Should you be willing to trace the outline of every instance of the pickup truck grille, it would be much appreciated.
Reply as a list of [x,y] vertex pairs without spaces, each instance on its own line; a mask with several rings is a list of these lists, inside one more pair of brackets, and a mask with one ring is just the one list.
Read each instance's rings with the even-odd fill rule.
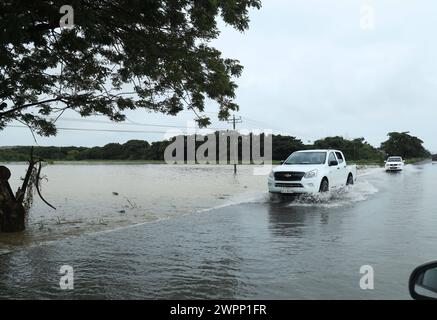
[[303,188],[303,185],[299,183],[277,183],[276,182],[275,187],[294,188]]
[[301,181],[303,177],[306,174],[303,172],[275,172],[274,175],[276,181]]

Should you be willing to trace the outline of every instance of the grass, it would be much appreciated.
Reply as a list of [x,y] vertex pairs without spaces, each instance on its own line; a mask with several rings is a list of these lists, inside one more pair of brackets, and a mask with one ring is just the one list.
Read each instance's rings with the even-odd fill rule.
[[[384,166],[384,160],[378,160],[364,159],[362,160],[354,160],[348,161],[348,164],[354,164],[358,166]],[[428,160],[430,160],[430,158],[413,158],[409,159],[406,159],[405,162],[407,164],[415,164]],[[279,165],[281,161],[277,160],[273,160],[272,163],[275,165]]]
[[366,159],[364,160],[357,160],[349,161],[350,164],[354,164],[360,166],[382,166],[384,165],[384,161],[382,160],[372,160]]
[[406,164],[416,164],[427,160],[431,160],[431,158],[412,158],[410,159],[406,159]]
[[[50,165],[57,165],[68,164],[77,165],[100,164],[115,164],[125,165],[148,164],[165,164],[165,161],[159,160],[46,160],[44,161]],[[0,160],[0,163],[26,163],[26,161],[4,161]]]
[[81,160],[79,161],[75,160],[67,161],[63,160],[57,161],[46,161],[50,164],[75,164],[79,165],[94,164],[115,164],[126,165],[147,164],[165,164],[165,161],[161,160]]
[[[371,165],[384,166],[384,161],[380,160],[358,160],[354,161],[350,161],[351,164],[354,164],[362,166],[365,165]],[[405,159],[405,164],[415,164],[431,159],[429,158],[412,158],[408,159]]]
[[[166,164],[166,162],[162,160],[79,160],[45,160],[50,165],[60,165],[64,164],[75,165],[101,164],[116,165],[130,165],[153,164]],[[384,162],[381,160],[369,160],[357,160],[349,161],[348,164],[353,164],[361,166],[383,166]],[[428,158],[412,158],[410,159],[406,159],[405,162],[407,164],[415,164],[430,159]],[[0,163],[26,163],[23,161],[4,161],[0,160]],[[274,165],[280,165],[282,160],[273,160],[272,163]]]
[[[366,165],[370,165],[383,166],[384,164],[384,162],[379,160],[353,160],[349,161],[346,163],[353,165],[353,164],[361,166]],[[279,165],[280,163],[280,161],[275,160],[271,162],[274,165]]]

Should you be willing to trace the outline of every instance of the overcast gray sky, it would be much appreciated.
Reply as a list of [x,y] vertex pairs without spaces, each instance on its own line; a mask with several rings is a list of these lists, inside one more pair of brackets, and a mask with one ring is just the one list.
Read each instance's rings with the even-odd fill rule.
[[[222,34],[214,44],[227,57],[239,59],[245,68],[242,77],[236,81],[239,85],[237,101],[242,109],[237,113],[243,117],[241,128],[273,129],[276,134],[280,132],[293,135],[306,142],[330,135],[340,135],[347,138],[364,137],[374,146],[379,146],[389,131],[408,131],[425,141],[425,146],[433,152],[437,152],[435,116],[437,104],[437,42],[434,36],[437,29],[437,1],[423,0],[264,0],[262,10],[251,12],[250,29],[243,34],[222,25]],[[77,145],[86,146],[103,145],[110,142],[125,142],[130,139],[161,140],[164,136],[165,127],[123,125],[71,121],[75,114],[68,114],[58,123],[60,127],[148,131],[160,131],[153,133],[123,133],[60,131],[57,137],[38,138],[38,145]],[[143,111],[135,111],[128,114],[130,120],[147,124],[185,126],[193,116],[189,111],[173,117],[147,113]],[[36,144],[27,129],[9,128],[0,133],[0,145],[31,145]],[[230,124],[214,121],[212,128],[228,128]],[[217,105],[209,104],[208,111],[213,118]],[[374,28],[367,23],[371,13],[374,9]]]

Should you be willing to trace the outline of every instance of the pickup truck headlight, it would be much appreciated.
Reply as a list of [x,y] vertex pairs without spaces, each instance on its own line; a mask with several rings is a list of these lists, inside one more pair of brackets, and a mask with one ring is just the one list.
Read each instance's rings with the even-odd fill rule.
[[272,170],[269,175],[269,178],[274,179],[274,173]]
[[304,177],[307,178],[307,179],[316,177],[318,173],[318,170],[316,169],[311,171],[310,171],[306,173],[305,173]]

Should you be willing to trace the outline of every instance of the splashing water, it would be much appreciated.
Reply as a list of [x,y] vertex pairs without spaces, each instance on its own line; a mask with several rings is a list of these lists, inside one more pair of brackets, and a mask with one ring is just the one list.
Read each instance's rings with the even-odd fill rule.
[[[311,194],[306,194],[298,196],[282,195],[271,195],[267,192],[258,190],[248,190],[245,192],[239,193],[228,198],[226,202],[217,206],[206,209],[198,212],[203,212],[225,207],[236,205],[252,203],[281,203],[286,202],[287,206],[313,207],[325,207],[327,208],[345,206],[357,202],[365,200],[380,190],[373,184],[367,180],[367,177],[375,178],[376,175],[386,174],[384,168],[377,166],[366,166],[360,168],[358,172],[358,179],[354,185],[341,187],[342,188],[325,193]],[[411,170],[417,170],[415,167]]]
[[310,207],[312,206],[332,208],[333,207],[338,207],[348,205],[357,202],[366,200],[369,196],[378,192],[379,191],[376,187],[366,180],[358,181],[355,185],[347,186],[343,187],[337,190],[333,190],[329,192],[323,193],[313,194],[309,194],[300,196],[290,203],[289,206],[306,206]]

